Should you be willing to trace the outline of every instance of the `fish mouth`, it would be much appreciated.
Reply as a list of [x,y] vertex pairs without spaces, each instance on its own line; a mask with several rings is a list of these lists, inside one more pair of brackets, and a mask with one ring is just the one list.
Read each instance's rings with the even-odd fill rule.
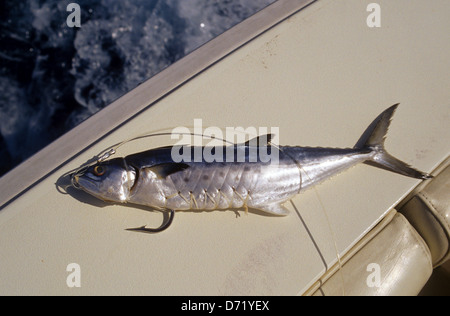
[[[71,179],[72,186],[78,189],[83,189],[83,187],[80,183],[80,177],[84,176],[86,174],[84,173],[88,170],[88,166],[84,168],[76,171],[72,173],[70,177]],[[82,177],[84,178],[86,177]]]
[[79,176],[75,174],[72,174],[71,176],[71,180],[72,186],[78,189],[81,189],[81,187],[78,182],[79,180]]
[[76,173],[71,176],[71,181],[73,186],[78,189],[82,189],[84,190],[86,186],[91,186],[89,185],[95,186],[96,181],[88,177],[82,173]]
[[71,175],[71,182],[73,187],[79,190],[81,190],[88,193],[93,196],[101,200],[105,201],[105,199],[100,193],[99,195],[98,189],[96,183],[96,181],[90,178],[84,174],[82,173],[75,173]]

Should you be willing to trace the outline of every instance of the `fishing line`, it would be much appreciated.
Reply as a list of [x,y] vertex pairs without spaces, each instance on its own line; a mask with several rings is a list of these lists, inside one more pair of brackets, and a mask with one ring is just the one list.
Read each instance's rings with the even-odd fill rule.
[[[233,144],[233,143],[224,139],[210,135],[206,135],[194,133],[170,132],[161,132],[169,129],[167,128],[151,132],[147,132],[131,138],[125,140],[109,147],[93,157],[93,158],[84,163],[80,166],[64,173],[61,178],[68,176],[72,177],[71,178],[71,183],[66,185],[56,184],[57,190],[63,194],[67,194],[67,187],[73,186],[77,188],[77,184],[73,181],[73,177],[79,173],[83,170],[86,170],[90,167],[94,165],[104,161],[117,153],[118,148],[130,142],[140,139],[148,137],[176,135],[184,135],[197,136],[208,137],[211,139],[216,139],[220,140],[225,143]],[[60,190],[60,186],[65,192],[65,193]]]
[[233,145],[235,144],[232,142],[216,136],[200,134],[191,132],[187,133],[179,132],[154,132],[148,132],[131,138],[114,145],[103,151],[97,156],[98,158],[97,162],[101,162],[105,160],[116,153],[117,149],[127,143],[144,138],[148,137],[163,136],[171,136],[176,135],[180,136],[184,135],[189,136],[200,136],[204,138],[207,137],[212,140],[219,140],[225,143]]
[[[147,132],[137,136],[127,139],[112,146],[102,151],[96,156],[96,160],[90,163],[89,162],[74,170],[73,174],[77,173],[83,169],[87,168],[94,164],[99,163],[107,159],[116,154],[117,150],[122,146],[130,142],[148,137],[167,136],[171,136],[176,135],[180,136],[184,135],[189,136],[200,136],[204,139],[205,138],[212,140],[218,140],[231,145],[237,145],[233,142],[216,136],[189,132],[160,132],[168,129],[164,129],[153,132]],[[342,292],[345,297],[345,282],[342,270],[343,267],[341,257],[338,250],[336,236],[331,224],[329,217],[319,193],[316,187],[313,187],[318,202],[322,211],[325,216],[329,232],[330,232],[333,240],[333,244],[337,260],[339,267],[342,284]],[[272,139],[268,138],[267,144],[272,146],[293,160],[297,166],[299,173],[300,182],[299,191],[301,190],[302,182],[302,171],[310,181],[312,180],[308,174],[298,161],[288,153],[284,152],[280,146],[272,143]],[[256,136],[244,131],[237,130],[238,132],[243,133],[252,137],[259,137],[264,135]],[[321,253],[318,253],[321,257],[326,269],[328,269],[326,262]],[[318,250],[318,248],[314,240],[313,242]],[[291,198],[292,205],[296,208]],[[266,136],[270,137],[270,135],[266,135]]]
[[89,160],[83,164],[79,167],[71,170],[67,172],[63,175],[76,174],[80,172],[81,170],[86,169],[96,164],[104,161],[117,153],[118,148],[130,142],[144,138],[148,137],[165,136],[180,135],[193,136],[200,136],[204,138],[207,137],[212,140],[219,140],[223,142],[229,144],[234,145],[234,143],[230,141],[211,135],[207,135],[195,133],[171,132],[157,132],[163,130],[168,130],[166,129],[162,129],[154,132],[148,132],[125,140],[109,147],[98,154],[94,156],[94,158]]
[[[336,257],[339,268],[340,275],[342,284],[342,291],[344,297],[345,295],[345,282],[342,270],[342,266],[343,268],[341,257],[338,250],[336,236],[332,227],[328,214],[326,210],[323,202],[317,189],[316,186],[313,186],[314,191],[319,204],[322,211],[325,216],[328,228],[333,240],[333,244]],[[276,145],[275,147],[293,160],[297,166],[299,170],[300,184],[299,193],[301,189],[302,179],[302,170],[310,182],[312,180],[308,174],[298,161],[288,153],[284,152],[283,149]],[[324,264],[326,269],[328,270],[328,266],[320,251],[319,254]],[[291,203],[296,211],[299,212],[295,206],[291,198]],[[318,247],[313,238],[312,241],[317,250]],[[305,227],[306,224],[300,215],[300,219]],[[307,229],[307,233],[311,236],[309,229],[305,228]]]
[[[343,296],[346,296],[345,291],[345,282],[342,268],[343,268],[341,257],[338,250],[336,236],[327,213],[322,200],[316,187],[313,187],[314,191],[319,202],[321,208],[326,218],[327,223],[328,227],[333,239],[334,248],[339,268],[342,285],[342,290]],[[308,178],[310,177],[307,174]]]

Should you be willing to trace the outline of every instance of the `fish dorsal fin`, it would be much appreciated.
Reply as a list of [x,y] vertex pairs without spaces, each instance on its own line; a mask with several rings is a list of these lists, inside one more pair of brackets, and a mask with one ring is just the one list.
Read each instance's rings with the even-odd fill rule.
[[258,207],[259,210],[275,215],[281,216],[285,216],[289,214],[289,210],[284,206],[280,203],[271,203],[273,204],[268,204],[261,207]]
[[251,139],[244,143],[245,146],[266,146],[270,145],[271,139],[275,137],[275,134],[264,134],[266,135],[261,135]]
[[170,175],[184,170],[190,167],[189,166],[189,165],[182,163],[161,163],[163,164],[154,165],[150,167],[145,168],[149,170],[150,170],[156,174],[158,179],[165,179]]

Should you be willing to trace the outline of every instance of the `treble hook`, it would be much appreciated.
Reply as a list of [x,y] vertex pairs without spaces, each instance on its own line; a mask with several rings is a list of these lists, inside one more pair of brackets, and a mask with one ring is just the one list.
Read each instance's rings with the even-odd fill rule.
[[167,229],[171,224],[173,220],[175,213],[176,212],[172,209],[170,210],[169,219],[158,228],[147,228],[146,225],[140,227],[134,228],[129,228],[125,230],[132,231],[146,233],[156,233],[161,232]]

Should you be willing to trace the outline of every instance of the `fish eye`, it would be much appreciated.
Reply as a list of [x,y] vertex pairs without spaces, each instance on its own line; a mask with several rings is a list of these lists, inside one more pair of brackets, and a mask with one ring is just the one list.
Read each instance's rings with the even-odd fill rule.
[[96,176],[100,176],[104,175],[106,171],[106,167],[102,166],[99,165],[99,166],[94,167],[93,171]]

